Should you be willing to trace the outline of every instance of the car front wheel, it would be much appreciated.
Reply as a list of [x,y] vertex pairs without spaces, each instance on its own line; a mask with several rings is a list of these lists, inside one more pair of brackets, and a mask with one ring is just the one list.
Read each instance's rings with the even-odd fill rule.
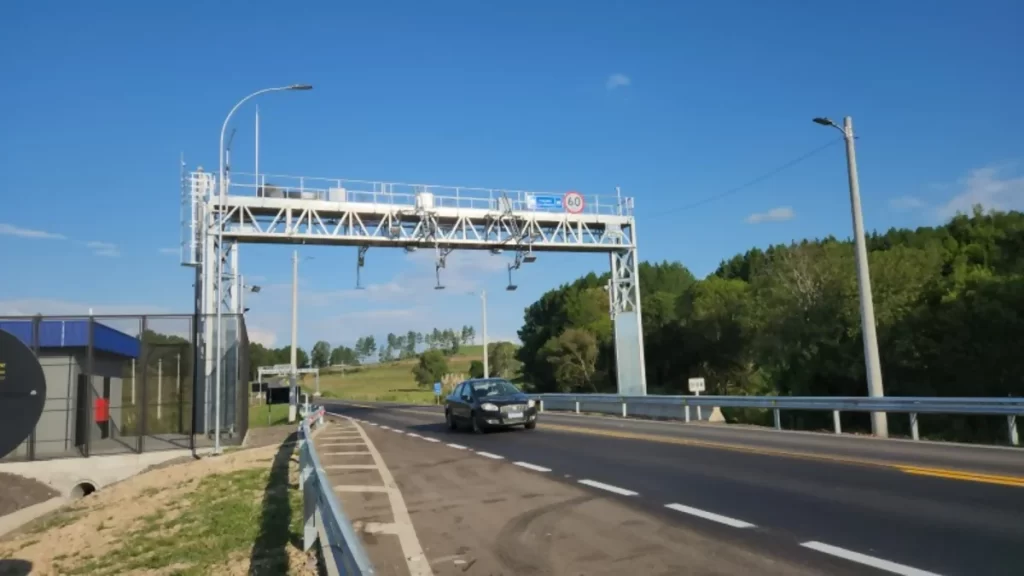
[[471,414],[472,429],[473,433],[478,434],[482,434],[484,431],[480,423],[478,416],[475,414]]
[[445,410],[445,416],[446,422],[448,429],[453,431],[457,429],[456,423],[449,410]]
[[529,422],[524,425],[525,430],[532,430],[536,428],[536,423],[535,421],[533,422]]

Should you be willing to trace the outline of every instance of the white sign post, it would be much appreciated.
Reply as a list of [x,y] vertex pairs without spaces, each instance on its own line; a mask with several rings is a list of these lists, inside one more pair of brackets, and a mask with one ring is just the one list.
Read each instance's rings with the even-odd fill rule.
[[[689,378],[688,383],[689,391],[699,397],[700,393],[705,390],[705,382],[704,378]],[[698,421],[702,420],[702,413],[701,406],[697,405],[697,411]]]

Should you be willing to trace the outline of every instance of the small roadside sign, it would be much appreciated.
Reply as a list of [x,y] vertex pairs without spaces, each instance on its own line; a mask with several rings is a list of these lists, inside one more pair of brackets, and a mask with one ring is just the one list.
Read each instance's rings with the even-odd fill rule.
[[436,402],[439,402],[442,391],[442,386],[440,382],[436,382],[434,385],[434,390],[435,398]]
[[689,378],[688,383],[689,391],[698,395],[705,390],[705,382],[704,378]]

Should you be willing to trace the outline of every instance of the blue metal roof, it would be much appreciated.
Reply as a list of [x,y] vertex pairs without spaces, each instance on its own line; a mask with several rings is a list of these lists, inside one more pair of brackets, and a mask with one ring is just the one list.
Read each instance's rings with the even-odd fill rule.
[[[89,320],[40,320],[38,338],[40,349],[88,347],[89,339]],[[93,324],[93,349],[130,358],[140,357],[141,342],[136,338],[97,322]],[[18,321],[0,321],[0,329],[10,333],[30,347],[32,344],[32,332],[33,322],[28,319]]]

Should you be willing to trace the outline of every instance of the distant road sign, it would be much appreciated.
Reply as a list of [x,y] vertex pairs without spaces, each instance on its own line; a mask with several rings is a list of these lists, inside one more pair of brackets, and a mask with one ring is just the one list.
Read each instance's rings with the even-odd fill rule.
[[537,209],[557,209],[562,207],[563,201],[562,197],[548,195],[540,196],[534,196],[535,203]]
[[441,394],[442,387],[441,383],[438,382],[434,384],[434,392],[436,396],[440,396]]
[[705,382],[704,378],[689,378],[688,381],[689,391],[695,393],[703,392],[705,389]]
[[583,212],[585,204],[583,196],[579,192],[570,191],[563,196],[562,203],[563,206],[566,211],[573,214],[578,214]]

